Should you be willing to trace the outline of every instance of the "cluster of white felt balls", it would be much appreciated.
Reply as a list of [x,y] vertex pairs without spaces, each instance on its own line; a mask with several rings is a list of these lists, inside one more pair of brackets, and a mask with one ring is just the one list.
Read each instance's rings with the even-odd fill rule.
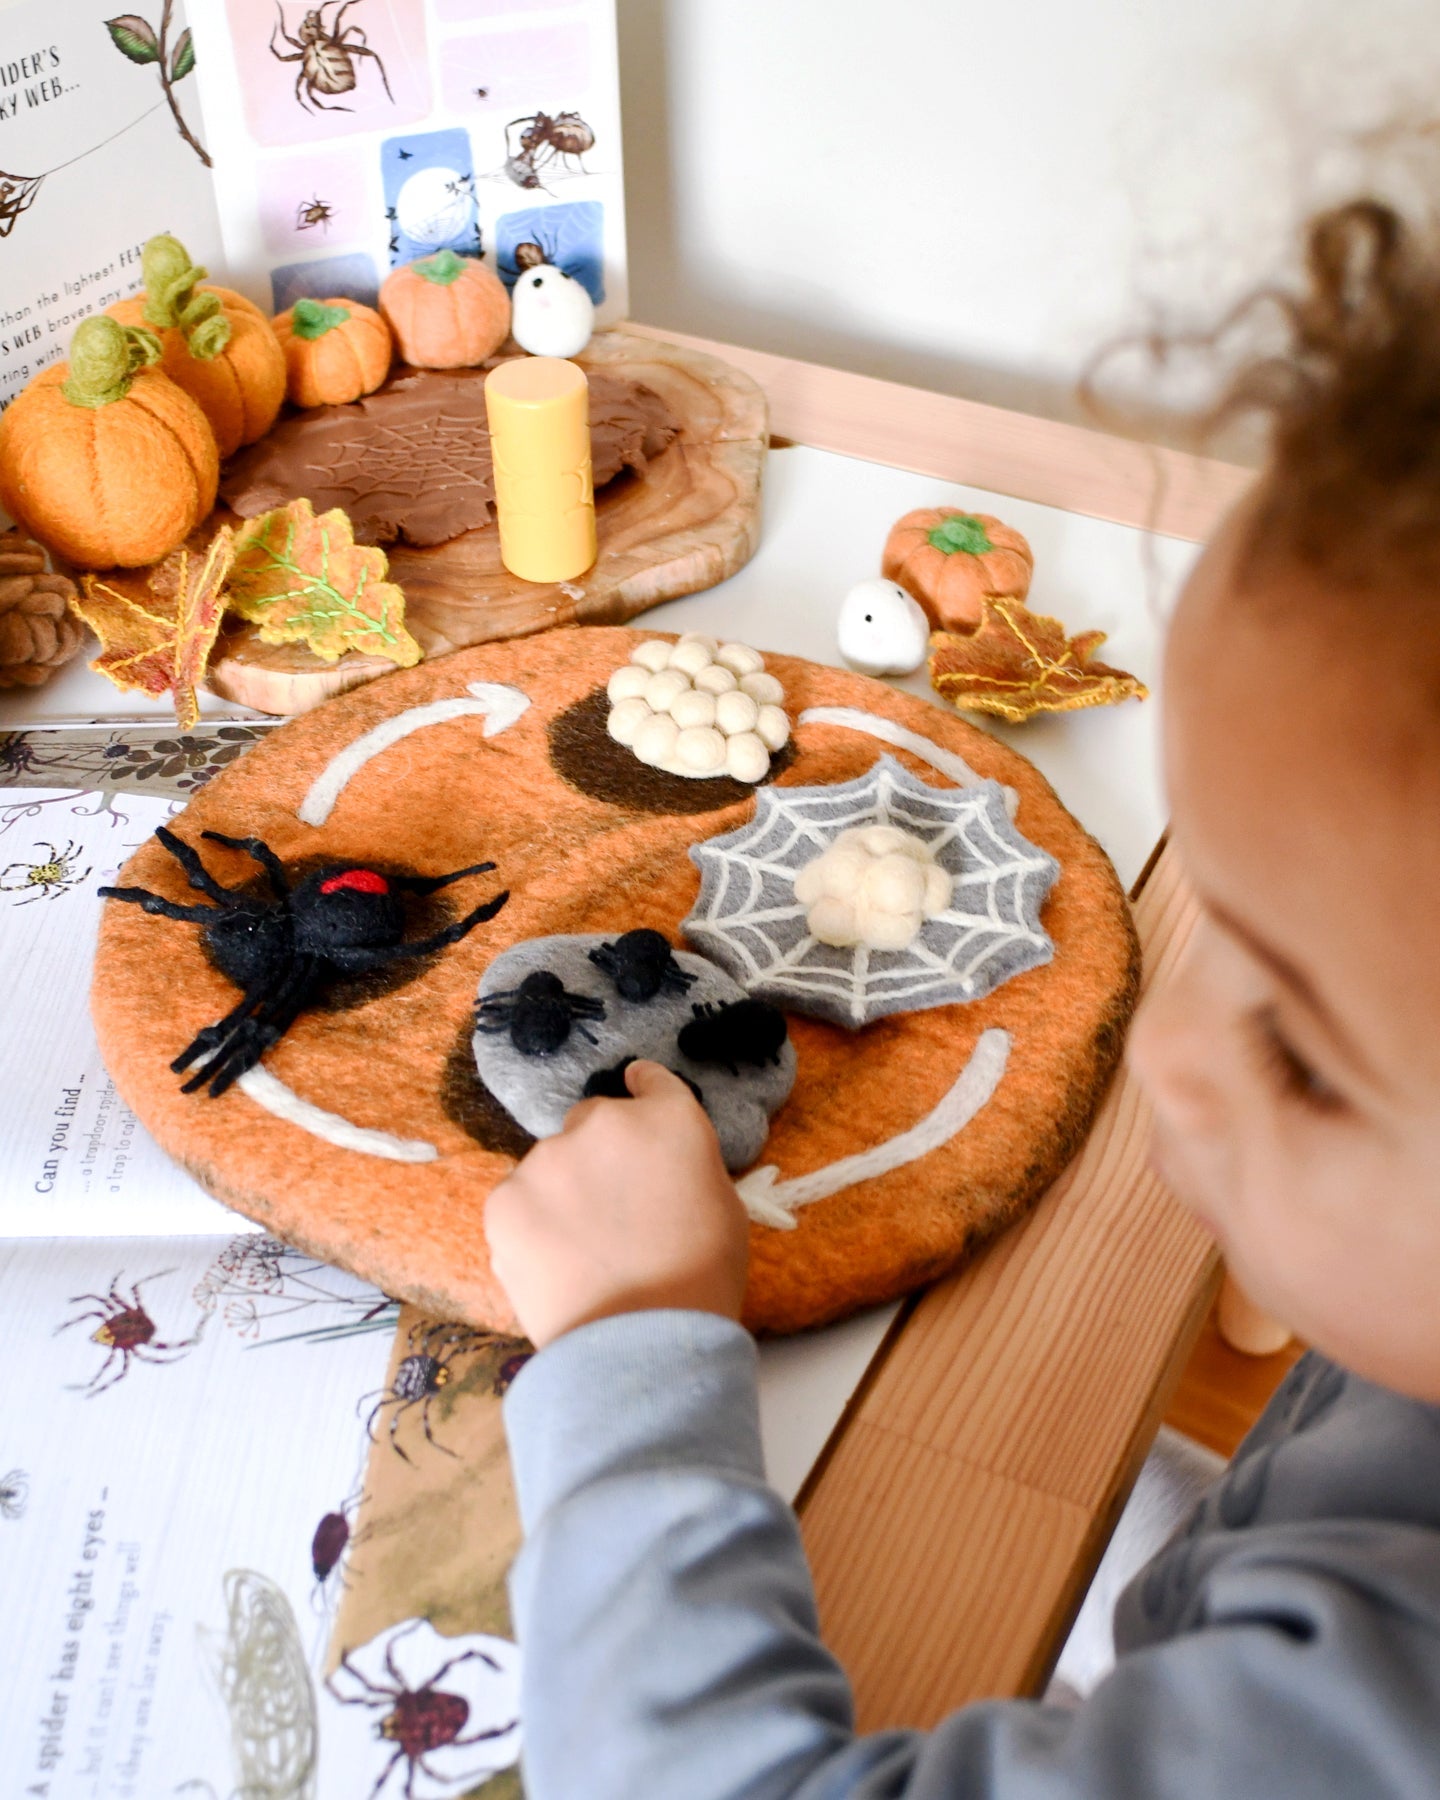
[[689,632],[673,644],[663,639],[645,640],[610,678],[606,688],[611,705],[606,727],[612,739],[631,749],[641,762],[673,775],[700,779],[726,775],[751,785],[768,775],[772,755],[784,747],[791,733],[781,682],[764,667],[764,658],[754,648]]

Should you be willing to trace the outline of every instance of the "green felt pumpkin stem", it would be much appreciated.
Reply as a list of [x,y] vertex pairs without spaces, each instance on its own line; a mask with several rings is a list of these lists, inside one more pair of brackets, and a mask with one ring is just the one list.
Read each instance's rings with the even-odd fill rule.
[[85,319],[77,328],[71,340],[68,377],[62,385],[62,393],[71,404],[95,409],[123,398],[129,391],[135,372],[160,360],[162,352],[159,340],[151,332],[139,327],[124,327],[105,315]]
[[994,547],[980,519],[971,515],[958,513],[947,516],[928,532],[928,543],[946,555],[960,552],[978,556],[991,551]]
[[443,248],[430,256],[416,262],[414,266],[417,273],[427,281],[440,286],[450,286],[465,272],[466,261],[448,248]]
[[350,317],[349,308],[341,306],[329,306],[310,298],[302,298],[295,303],[292,312],[292,327],[294,335],[308,341],[314,341],[341,324]]
[[170,234],[160,234],[147,241],[142,253],[142,269],[147,297],[143,317],[155,329],[180,328],[191,354],[201,360],[211,360],[223,351],[231,338],[231,326],[223,313],[220,295],[195,291],[206,277],[207,269],[193,264],[183,245]]

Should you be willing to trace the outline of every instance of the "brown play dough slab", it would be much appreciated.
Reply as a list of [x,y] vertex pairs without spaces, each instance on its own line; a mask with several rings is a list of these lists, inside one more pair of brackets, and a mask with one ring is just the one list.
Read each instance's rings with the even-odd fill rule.
[[[183,1095],[168,1063],[199,1029],[227,1012],[238,995],[202,954],[198,927],[113,902],[104,909],[92,1000],[101,1050],[122,1094],[157,1140],[212,1193],[277,1233],[439,1316],[508,1328],[514,1321],[487,1264],[483,1201],[525,1142],[478,1086],[463,1055],[479,977],[497,953],[530,936],[656,927],[675,942],[700,885],[688,846],[748,822],[755,803],[748,791],[707,812],[661,813],[617,799],[612,770],[593,795],[582,764],[557,773],[552,746],[644,633],[595,627],[488,645],[383,678],[275,731],[196,795],[174,827],[192,845],[205,829],[264,839],[291,867],[344,858],[430,874],[493,858],[498,869],[435,898],[466,911],[504,885],[513,897],[501,913],[410,978],[303,1015],[265,1060],[269,1072],[306,1100],[361,1127],[435,1145],[439,1159],[407,1164],[332,1145],[265,1110],[243,1092]],[[1025,1209],[1075,1151],[1117,1057],[1135,992],[1138,957],[1125,899],[1109,862],[1033,767],[992,738],[928,703],[861,677],[775,655],[792,719],[813,706],[860,708],[915,732],[1018,791],[1018,828],[1062,865],[1042,915],[1056,955],[975,1003],[890,1016],[857,1033],[791,1014],[799,1074],[761,1156],[788,1180],[905,1133],[944,1097],[987,1026],[1011,1034],[1009,1062],[994,1096],[956,1137],[917,1160],[799,1209],[793,1231],[754,1225],[746,1320],[759,1331],[790,1332],[896,1296],[951,1267]],[[323,826],[301,824],[296,809],[332,757],[394,714],[465,693],[477,681],[518,688],[532,703],[517,721],[488,739],[477,715],[427,725],[375,756],[348,783]],[[952,784],[920,758],[836,723],[797,724],[793,759],[776,778],[778,788],[853,780],[887,752],[933,788]],[[177,864],[152,839],[119,878],[183,903],[194,899]],[[241,854],[204,844],[205,862],[227,887],[251,877]]]
[[[219,496],[238,516],[253,518],[303,496],[319,513],[338,507],[348,515],[356,542],[389,545],[398,540],[420,547],[437,546],[492,522],[494,497],[493,467],[484,386],[488,370],[511,358],[499,357],[476,369],[399,371],[377,392],[358,401],[293,415],[224,465]],[[642,475],[649,461],[663,454],[681,428],[659,396],[623,372],[595,369],[589,374],[589,415],[593,487],[601,490],[626,469]]]

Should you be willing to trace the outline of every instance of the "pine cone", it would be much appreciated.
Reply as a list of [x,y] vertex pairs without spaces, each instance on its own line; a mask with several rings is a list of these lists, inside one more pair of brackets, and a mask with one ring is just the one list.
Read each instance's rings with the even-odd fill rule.
[[47,571],[45,554],[39,545],[14,529],[0,534],[0,689],[18,686],[37,686],[46,682],[57,669],[76,655],[84,640],[85,628],[70,604],[77,590],[67,577]]

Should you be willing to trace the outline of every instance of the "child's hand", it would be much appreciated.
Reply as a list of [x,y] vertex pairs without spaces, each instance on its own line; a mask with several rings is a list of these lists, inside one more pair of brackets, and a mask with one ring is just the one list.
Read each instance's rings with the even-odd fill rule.
[[539,1142],[488,1199],[484,1222],[493,1266],[528,1337],[539,1347],[582,1324],[617,1313],[656,1308],[699,1309],[738,1319],[745,1283],[748,1240],[747,1216],[723,1164],[713,1127],[683,1081],[654,1062],[635,1062],[625,1071],[630,1100],[592,1099],[573,1107],[560,1135]]

